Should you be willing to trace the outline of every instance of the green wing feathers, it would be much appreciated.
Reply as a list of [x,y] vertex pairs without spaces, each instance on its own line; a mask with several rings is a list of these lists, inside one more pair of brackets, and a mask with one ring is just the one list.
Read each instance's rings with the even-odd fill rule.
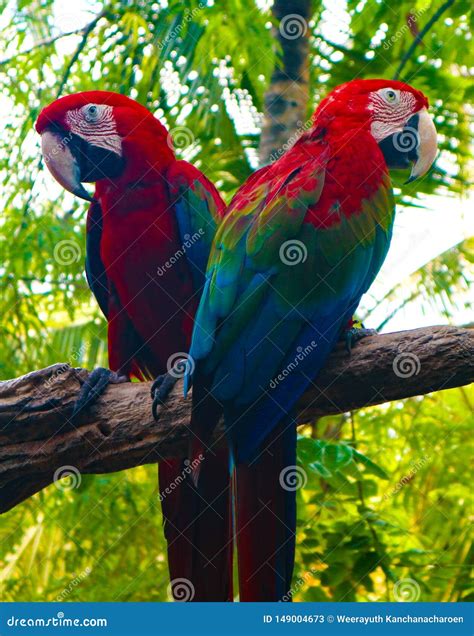
[[319,207],[324,197],[327,169],[324,161],[316,161],[313,156],[296,167],[291,164],[285,174],[278,173],[272,179],[272,167],[263,168],[261,180],[254,178],[241,189],[231,204],[225,218],[217,232],[210,256],[205,289],[197,316],[191,354],[197,360],[206,358],[205,368],[208,372],[216,368],[231,349],[234,357],[240,345],[243,352],[252,346],[252,339],[251,324],[265,311],[277,331],[280,323],[285,323],[286,334],[296,334],[303,324],[319,313],[326,315],[334,309],[353,305],[370,286],[388,251],[394,215],[394,204],[388,174],[382,173],[376,190],[368,197],[360,200],[360,208],[347,216],[340,201],[330,201],[333,217],[330,224],[319,222]]

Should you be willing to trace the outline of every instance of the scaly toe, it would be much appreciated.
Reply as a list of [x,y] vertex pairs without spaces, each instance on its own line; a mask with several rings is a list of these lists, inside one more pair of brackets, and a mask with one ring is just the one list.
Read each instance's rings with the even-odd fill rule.
[[159,407],[164,406],[165,403],[171,391],[179,378],[167,373],[158,377],[153,383],[151,389],[153,399],[152,408],[152,413],[155,420],[159,420],[159,415],[158,411]]

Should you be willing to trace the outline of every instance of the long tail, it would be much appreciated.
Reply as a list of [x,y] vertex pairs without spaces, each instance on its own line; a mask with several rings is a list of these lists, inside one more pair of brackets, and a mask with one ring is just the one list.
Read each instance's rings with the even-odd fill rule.
[[236,537],[238,552],[240,601],[280,601],[291,600],[290,588],[294,562],[296,522],[296,489],[298,477],[296,466],[296,427],[293,418],[286,418],[268,437],[254,460],[244,464],[237,464],[235,471],[236,477]]
[[168,546],[168,558],[172,592],[175,599],[182,601],[233,601],[232,572],[232,542],[231,485],[228,464],[228,452],[224,448],[213,455],[207,455],[200,465],[198,489],[194,485],[191,474],[193,467],[187,460],[176,459],[163,461],[159,463],[159,476],[160,496],[164,520],[164,531]]

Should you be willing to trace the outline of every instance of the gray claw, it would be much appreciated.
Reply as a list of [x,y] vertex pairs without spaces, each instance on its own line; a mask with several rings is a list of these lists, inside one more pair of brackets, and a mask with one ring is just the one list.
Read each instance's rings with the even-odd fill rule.
[[73,420],[85,409],[90,407],[103,393],[108,385],[129,381],[128,377],[124,376],[105,368],[99,367],[91,372],[86,380],[80,388],[78,397],[75,403],[71,418]]
[[167,373],[157,377],[153,383],[151,389],[151,394],[153,399],[152,408],[152,413],[155,420],[158,421],[159,417],[158,408],[164,405],[171,391],[179,378],[169,373]]
[[360,340],[366,337],[378,335],[378,332],[374,329],[367,329],[363,327],[361,328],[352,328],[347,330],[344,335],[345,339],[346,349],[349,354],[351,354],[353,346]]

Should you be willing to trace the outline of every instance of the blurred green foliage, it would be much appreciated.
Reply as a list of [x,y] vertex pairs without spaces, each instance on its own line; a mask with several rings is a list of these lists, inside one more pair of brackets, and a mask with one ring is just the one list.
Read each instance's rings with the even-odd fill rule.
[[[202,168],[228,199],[254,167],[264,95],[278,54],[271,28],[271,15],[262,2],[235,0],[196,0],[83,2],[91,11],[87,28],[66,19],[67,28],[58,31],[58,4],[50,0],[0,1],[0,88],[2,93],[0,149],[1,214],[0,221],[0,378],[5,379],[60,360],[88,367],[106,363],[105,326],[83,276],[85,205],[59,190],[42,168],[34,123],[41,107],[64,93],[98,88],[126,93],[153,109],[174,133],[178,154]],[[298,453],[307,484],[299,492],[298,550],[293,593],[296,600],[392,600],[399,581],[413,580],[419,601],[469,599],[468,563],[473,554],[468,522],[470,430],[474,395],[470,387],[364,410],[343,418],[325,418],[304,430]],[[113,475],[83,476],[80,486],[69,490],[50,487],[0,518],[0,592],[2,600],[146,601],[168,599],[166,558],[156,487],[156,467],[148,466]],[[474,95],[470,46],[473,21],[470,1],[457,0],[436,22],[404,66],[401,75],[429,95],[440,136],[442,155],[431,175],[404,191],[404,203],[416,206],[416,191],[455,196],[466,192],[470,176],[468,163],[472,110],[468,105]],[[331,87],[355,77],[393,76],[415,36],[443,3],[421,0],[390,2],[348,0],[347,12],[334,10],[336,3],[315,1],[311,32],[311,109]],[[400,294],[401,306],[420,299],[436,303],[446,320],[472,278],[472,240],[456,246],[413,275],[415,293]]]
[[300,600],[329,601],[374,601],[378,600],[451,601],[472,598],[473,584],[470,574],[472,565],[472,538],[470,534],[469,509],[472,497],[468,476],[470,472],[470,441],[473,422],[473,391],[463,388],[375,408],[365,409],[347,418],[325,418],[319,422],[317,430],[322,437],[336,433],[337,441],[305,438],[299,443],[299,459],[308,477],[307,486],[300,491],[297,571],[294,578],[306,580],[303,590],[294,597]]

